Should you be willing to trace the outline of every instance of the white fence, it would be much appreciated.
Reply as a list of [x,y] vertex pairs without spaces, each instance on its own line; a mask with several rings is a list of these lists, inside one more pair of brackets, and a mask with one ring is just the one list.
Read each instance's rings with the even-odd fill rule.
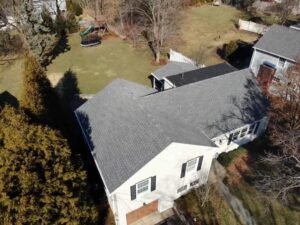
[[268,26],[264,25],[249,21],[247,21],[239,19],[239,29],[241,30],[245,30],[251,32],[253,32],[259,34],[263,34],[268,30]]
[[169,60],[172,61],[178,62],[189,63],[195,65],[196,65],[196,62],[180,53],[175,51],[171,49],[170,50],[170,56]]

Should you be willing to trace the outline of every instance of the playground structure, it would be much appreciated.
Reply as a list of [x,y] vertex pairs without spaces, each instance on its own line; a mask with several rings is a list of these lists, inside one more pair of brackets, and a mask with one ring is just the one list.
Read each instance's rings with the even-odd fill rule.
[[101,38],[104,34],[108,32],[107,25],[104,21],[102,21],[94,19],[90,20],[81,21],[80,25],[81,29],[80,35],[81,37],[81,46],[84,47],[88,47],[97,45],[101,43]]

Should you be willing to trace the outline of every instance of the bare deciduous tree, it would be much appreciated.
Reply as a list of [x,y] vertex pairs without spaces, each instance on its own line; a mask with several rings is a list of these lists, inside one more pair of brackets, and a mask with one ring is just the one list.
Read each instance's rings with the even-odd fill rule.
[[168,38],[175,32],[176,28],[176,24],[178,12],[182,4],[180,0],[138,0],[138,5],[135,10],[140,16],[140,25],[143,26],[145,37],[147,38],[149,45],[154,53],[156,62],[159,63],[160,59],[161,50]]
[[271,103],[271,107],[269,115],[270,119],[268,130],[268,132],[272,147],[272,151],[268,151],[266,155],[263,159],[263,162],[267,162],[274,166],[274,170],[267,174],[260,174],[259,186],[264,190],[271,190],[276,192],[276,197],[279,197],[286,201],[287,199],[287,194],[291,191],[300,188],[300,59],[296,64],[288,69],[284,77],[283,81],[274,85],[276,95],[270,97]]

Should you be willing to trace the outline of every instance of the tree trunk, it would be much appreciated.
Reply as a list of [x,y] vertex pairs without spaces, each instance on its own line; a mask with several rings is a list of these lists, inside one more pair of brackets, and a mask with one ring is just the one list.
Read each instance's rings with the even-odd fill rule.
[[158,49],[155,54],[155,61],[158,65],[160,62],[160,52]]

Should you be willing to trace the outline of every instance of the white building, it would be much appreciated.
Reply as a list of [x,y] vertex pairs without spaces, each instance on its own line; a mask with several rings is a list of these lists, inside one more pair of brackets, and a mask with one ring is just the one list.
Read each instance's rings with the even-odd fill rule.
[[43,7],[47,7],[46,8],[49,12],[51,15],[53,19],[55,19],[58,12],[57,11],[57,5],[62,13],[64,13],[67,11],[66,0],[57,0],[57,3],[56,0],[34,0],[32,1],[34,6],[40,14],[42,11]]
[[145,222],[148,217],[155,214],[163,215],[162,219],[171,212],[175,200],[192,189],[206,183],[212,162],[220,153],[230,151],[252,140],[264,132],[267,124],[266,112],[268,107],[268,102],[258,86],[256,80],[248,69],[245,69],[210,78],[165,91],[159,92],[148,87],[127,81],[118,79],[114,81],[75,111],[76,116],[87,144],[104,183],[106,193],[117,225],[138,224],[154,224]]
[[283,26],[273,25],[264,35],[254,46],[254,50],[250,64],[250,68],[254,75],[257,76],[263,68],[269,67],[271,71],[275,71],[273,79],[277,80],[277,81],[283,78],[284,71],[290,66],[293,65],[300,56],[300,30],[292,27],[290,28]]

